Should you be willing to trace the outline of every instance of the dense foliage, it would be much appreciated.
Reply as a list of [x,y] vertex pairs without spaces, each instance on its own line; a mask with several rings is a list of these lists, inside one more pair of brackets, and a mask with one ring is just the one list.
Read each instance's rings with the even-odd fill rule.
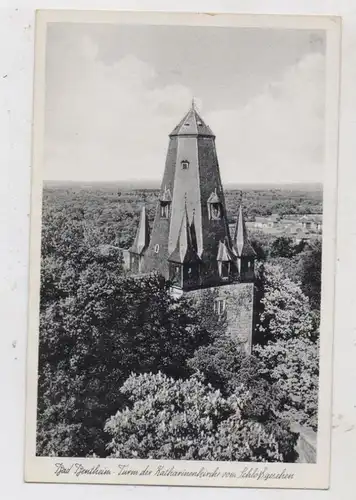
[[275,389],[278,394],[278,400],[275,400],[277,414],[289,422],[297,422],[317,431],[318,401],[319,359],[319,344],[301,336],[294,338],[277,340],[268,342],[264,347],[256,346],[254,351],[261,362],[261,375],[265,377]]
[[317,426],[317,410],[319,367],[319,313],[312,309],[309,299],[302,291],[301,286],[284,273],[279,265],[266,264],[259,271],[260,275],[258,283],[263,290],[259,303],[259,321],[256,328],[256,336],[257,344],[254,348],[254,353],[261,362],[261,373],[278,392],[279,398],[276,408],[278,414],[290,420],[296,421],[316,430]]
[[[210,341],[214,331],[205,329],[201,319],[186,300],[175,301],[169,294],[165,283],[157,275],[138,279],[124,275],[119,254],[110,248],[104,252],[87,241],[80,219],[67,218],[50,210],[44,217],[40,333],[38,451],[43,454],[74,455],[85,455],[89,453],[103,454],[105,437],[100,431],[106,418],[112,414],[121,403],[119,388],[132,371],[139,372],[163,370],[166,374],[187,375],[186,360],[192,356],[196,348]],[[52,435],[52,431],[57,422],[62,426],[61,434]]]
[[[145,203],[150,221],[153,221],[157,199],[159,194],[159,189],[136,189],[128,190],[116,185],[82,186],[78,183],[71,186],[51,186],[44,189],[44,207],[51,206],[64,213],[71,212],[77,210],[82,211],[86,226],[92,228],[100,234],[101,242],[128,248],[132,243],[137,225],[141,206]],[[244,189],[244,211],[247,221],[254,220],[255,216],[267,216],[273,213],[281,215],[322,213],[322,191],[317,185],[314,189],[306,191],[299,189]],[[228,189],[224,191],[228,216],[231,223],[236,220],[238,208],[240,203],[240,191]]]
[[[256,331],[253,355],[243,356],[237,341],[226,336],[224,322],[216,316],[208,299],[197,307],[187,299],[174,300],[159,275],[136,279],[125,272],[120,247],[129,247],[134,235],[143,198],[152,221],[157,193],[153,190],[125,191],[69,188],[46,190],[44,197],[42,244],[37,453],[41,455],[74,456],[116,456],[139,457],[295,461],[295,436],[288,427],[292,420],[316,429],[318,376],[318,320],[320,300],[321,242],[297,245],[287,238],[277,239],[255,232],[252,241],[260,263],[256,266]],[[287,202],[289,194],[249,191],[249,213],[264,214],[263,210],[293,211]],[[300,205],[319,212],[320,197],[298,195],[305,201]],[[227,192],[228,204],[235,204],[238,192]]]
[[[160,373],[156,375],[148,374],[131,376],[122,387],[121,392],[129,399],[129,406],[119,411],[106,423],[106,431],[113,437],[108,446],[112,457],[123,458],[143,458],[160,459],[165,458],[193,460],[277,461],[286,460],[275,434],[261,423],[243,418],[241,412],[249,395],[242,390],[229,397],[223,397],[219,390],[215,390],[208,384],[204,384],[195,377],[185,380],[175,380]],[[291,451],[296,440],[294,435],[289,444]]]

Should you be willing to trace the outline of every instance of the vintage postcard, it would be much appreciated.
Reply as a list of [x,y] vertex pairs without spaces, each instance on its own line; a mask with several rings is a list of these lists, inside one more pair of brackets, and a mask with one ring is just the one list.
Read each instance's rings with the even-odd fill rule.
[[31,482],[88,483],[325,489],[329,485],[336,205],[340,20],[329,17],[257,16],[209,14],[60,11],[38,11],[36,31],[35,88],[33,145],[25,481]]

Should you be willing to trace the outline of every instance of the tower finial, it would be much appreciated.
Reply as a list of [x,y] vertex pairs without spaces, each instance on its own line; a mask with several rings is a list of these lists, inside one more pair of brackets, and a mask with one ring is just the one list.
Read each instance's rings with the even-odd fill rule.
[[194,111],[195,109],[195,101],[194,97],[192,97],[192,101],[191,106]]

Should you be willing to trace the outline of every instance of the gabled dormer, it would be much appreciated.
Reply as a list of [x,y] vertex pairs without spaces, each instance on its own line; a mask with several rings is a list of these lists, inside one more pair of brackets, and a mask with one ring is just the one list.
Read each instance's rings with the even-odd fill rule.
[[159,201],[160,205],[160,218],[163,219],[169,219],[171,213],[171,209],[172,197],[170,190],[165,187],[161,196],[160,197]]
[[222,201],[218,195],[217,192],[216,187],[215,189],[210,195],[207,201],[208,208],[208,212],[209,220],[219,220],[222,218],[223,214],[223,206]]

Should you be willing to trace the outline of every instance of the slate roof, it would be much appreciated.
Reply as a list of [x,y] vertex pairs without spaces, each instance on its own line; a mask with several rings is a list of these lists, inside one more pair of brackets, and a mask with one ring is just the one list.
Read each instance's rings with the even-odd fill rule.
[[205,123],[201,117],[198,113],[193,102],[189,111],[174,129],[169,136],[191,135],[196,136],[206,136],[215,137],[215,136],[209,126],[205,124]]

